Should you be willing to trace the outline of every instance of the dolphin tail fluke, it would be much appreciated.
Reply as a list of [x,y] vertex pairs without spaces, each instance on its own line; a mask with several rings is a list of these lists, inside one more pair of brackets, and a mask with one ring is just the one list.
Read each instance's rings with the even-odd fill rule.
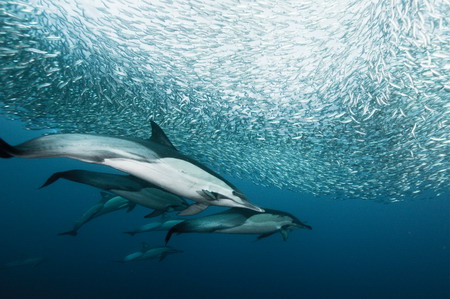
[[20,154],[20,151],[6,142],[2,139],[0,139],[0,158],[11,158]]
[[40,189],[45,187],[53,183],[59,179],[59,178],[63,177],[63,172],[58,172],[56,173],[55,173],[49,177],[45,183],[40,187],[38,188]]
[[127,234],[131,236],[137,235],[135,234],[138,232],[131,231],[129,232],[124,232],[122,233]]
[[57,234],[61,236],[64,235],[77,236],[77,231],[73,230],[69,231],[60,233]]

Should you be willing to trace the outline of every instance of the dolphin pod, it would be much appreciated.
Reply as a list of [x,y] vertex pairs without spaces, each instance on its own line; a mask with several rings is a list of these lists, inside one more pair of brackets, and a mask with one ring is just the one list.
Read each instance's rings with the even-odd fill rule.
[[281,233],[283,240],[287,240],[289,231],[293,229],[300,228],[312,230],[312,227],[303,223],[291,214],[276,210],[266,209],[263,213],[237,208],[232,208],[222,212],[193,219],[186,220],[172,227],[168,232],[165,240],[167,244],[173,233],[188,233],[192,232],[203,233],[212,233],[251,234],[259,234],[258,239],[267,237],[277,232]]
[[108,191],[127,199],[134,203],[154,210],[154,212],[146,216],[148,218],[157,216],[172,211],[180,211],[186,209],[189,205],[183,198],[168,192],[146,181],[130,175],[122,175],[82,170],[70,170],[72,171],[58,172],[53,174],[40,188],[50,185],[61,178],[76,182],[85,184]]
[[[73,170],[53,173],[41,187],[49,186],[60,178],[92,186],[112,193],[116,196],[101,191],[102,200],[84,213],[71,230],[59,234],[75,236],[80,228],[86,223],[99,216],[126,208],[130,211],[138,204],[155,210],[148,217],[152,217],[176,210],[182,216],[198,214],[209,206],[232,207],[225,211],[192,219],[169,219],[163,216],[160,221],[147,224],[125,233],[131,235],[144,232],[157,231],[167,231],[165,241],[166,245],[174,233],[207,233],[258,234],[257,239],[265,238],[279,232],[284,240],[288,240],[288,233],[293,230],[299,228],[312,230],[311,226],[303,223],[293,215],[278,210],[264,209],[249,202],[246,196],[227,180],[198,162],[178,152],[157,123],[151,122],[152,134],[149,140],[86,134],[60,134],[48,135],[32,139],[16,146],[11,146],[0,138],[0,158],[22,157],[31,158],[65,157],[90,163],[101,164],[123,171],[129,175],[123,175],[82,170]],[[118,262],[127,262],[154,259],[163,260],[167,255],[182,252],[167,246],[150,247],[147,243],[143,243],[141,250],[128,255]],[[195,204],[189,205],[184,198],[194,200]]]
[[149,182],[167,191],[197,202],[183,211],[178,215],[192,215],[202,211],[211,205],[230,207],[240,207],[262,212],[261,208],[249,202],[246,196],[227,180],[200,163],[182,154],[176,149],[163,131],[155,122],[151,121],[152,134],[149,140],[86,134],[58,134],[42,136],[23,143],[13,147],[0,138],[0,157],[5,158],[13,157],[32,158],[65,157],[90,163],[106,165],[130,174]]
[[97,204],[93,206],[85,212],[82,216],[75,224],[71,230],[66,232],[61,233],[58,235],[67,235],[76,236],[79,230],[83,225],[97,217],[116,211],[127,208],[127,212],[130,212],[137,205],[122,197],[118,196],[114,196],[105,192],[101,192],[101,200]]

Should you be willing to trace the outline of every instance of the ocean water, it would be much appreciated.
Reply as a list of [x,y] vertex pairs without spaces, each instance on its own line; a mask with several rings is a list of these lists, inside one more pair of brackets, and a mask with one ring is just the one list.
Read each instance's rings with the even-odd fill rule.
[[[312,226],[313,230],[297,230],[290,233],[288,241],[283,241],[279,234],[257,241],[255,235],[185,234],[173,236],[169,246],[185,251],[180,254],[171,255],[161,262],[153,260],[122,264],[112,262],[139,250],[143,241],[153,245],[163,245],[165,232],[144,233],[131,237],[122,233],[153,220],[143,219],[148,210],[139,207],[127,214],[123,210],[95,219],[81,228],[77,237],[57,236],[60,232],[69,230],[82,213],[99,200],[99,191],[90,187],[63,180],[43,189],[37,189],[53,172],[71,169],[80,169],[111,171],[106,168],[67,159],[14,159],[1,160],[2,209],[0,209],[2,245],[0,251],[0,262],[5,263],[24,256],[47,258],[38,267],[24,266],[0,271],[1,298],[211,298],[249,297],[255,298],[448,298],[450,291],[450,224],[449,219],[450,201],[445,199],[408,201],[388,204],[359,200],[337,200],[317,198],[305,193],[298,193],[257,186],[248,181],[229,178],[256,203],[265,207],[288,211]],[[41,131],[24,131],[22,123],[1,120],[2,137],[13,144],[41,135]],[[210,208],[200,215],[219,211],[221,208]]]
[[[362,1],[357,0],[321,1],[165,1],[9,0],[0,2],[0,138],[13,145],[44,134],[67,132],[94,133],[149,138],[151,119],[161,125],[179,150],[207,165],[234,183],[257,205],[289,212],[314,229],[292,231],[284,242],[279,234],[258,241],[254,235],[198,234],[173,235],[169,245],[185,252],[168,256],[162,263],[154,260],[123,264],[114,262],[141,248],[141,242],[163,246],[165,232],[144,233],[131,237],[123,233],[153,220],[143,219],[149,211],[139,206],[129,214],[123,210],[100,217],[82,227],[76,237],[56,235],[70,229],[83,213],[100,199],[100,192],[94,188],[62,180],[42,189],[38,189],[53,172],[80,169],[118,173],[110,168],[67,159],[0,159],[1,216],[0,266],[29,257],[45,258],[39,266],[26,265],[0,270],[0,298],[303,298],[450,298],[450,167],[449,154],[450,32],[450,4],[446,0]],[[224,210],[216,207],[203,212],[199,216]]]

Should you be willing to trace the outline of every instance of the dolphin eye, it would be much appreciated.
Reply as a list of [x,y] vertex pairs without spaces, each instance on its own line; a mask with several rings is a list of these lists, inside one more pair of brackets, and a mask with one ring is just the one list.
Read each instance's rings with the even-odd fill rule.
[[244,200],[247,200],[246,196],[243,194],[234,190],[232,192],[233,195],[238,197]]
[[206,199],[214,201],[214,200],[227,199],[229,198],[226,196],[216,192],[213,192],[203,189],[200,194],[202,194]]

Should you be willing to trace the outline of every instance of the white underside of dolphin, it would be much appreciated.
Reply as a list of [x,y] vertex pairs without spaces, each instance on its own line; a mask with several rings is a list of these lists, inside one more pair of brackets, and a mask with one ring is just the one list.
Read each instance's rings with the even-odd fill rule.
[[233,190],[223,181],[205,171],[189,162],[174,158],[161,158],[155,160],[151,163],[127,159],[105,159],[104,164],[139,177],[144,180],[151,181],[163,189],[173,193],[207,205],[212,204],[210,200],[214,200],[214,205],[233,206],[231,202],[225,200],[209,198],[205,193],[205,191],[213,192],[228,196],[233,197]]

